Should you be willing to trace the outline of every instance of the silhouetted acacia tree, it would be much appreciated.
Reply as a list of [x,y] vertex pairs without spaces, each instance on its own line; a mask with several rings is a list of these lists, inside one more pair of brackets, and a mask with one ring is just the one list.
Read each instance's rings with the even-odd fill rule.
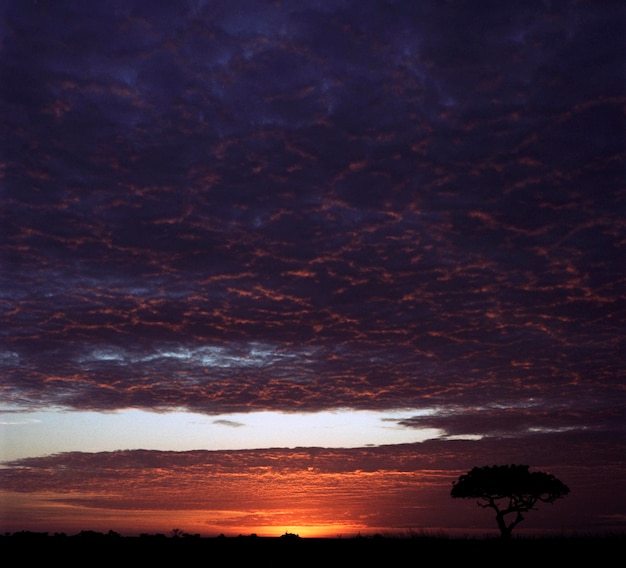
[[[569,493],[569,488],[553,475],[543,472],[529,472],[529,466],[522,465],[493,466],[475,467],[466,474],[460,476],[458,480],[454,482],[451,492],[452,498],[476,499],[479,507],[495,509],[496,515],[496,520],[503,539],[508,539],[514,527],[518,525],[524,518],[522,514],[534,509],[536,502],[552,503],[557,499],[563,497]],[[514,515],[513,520],[507,524],[505,517]]]

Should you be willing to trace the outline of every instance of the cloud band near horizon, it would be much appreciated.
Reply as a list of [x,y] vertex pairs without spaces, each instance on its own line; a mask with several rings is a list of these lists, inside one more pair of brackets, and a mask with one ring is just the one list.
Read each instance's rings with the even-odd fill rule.
[[[266,526],[275,537],[285,527],[302,527],[305,531],[323,528],[325,536],[383,533],[402,534],[408,531],[482,531],[485,535],[496,528],[491,517],[473,503],[456,503],[449,497],[451,483],[473,466],[497,463],[534,463],[534,468],[554,473],[571,488],[571,496],[528,516],[522,528],[532,530],[558,529],[563,533],[592,530],[600,534],[623,529],[624,503],[615,482],[623,476],[623,464],[614,452],[624,450],[624,441],[609,440],[604,436],[567,433],[516,440],[440,441],[351,449],[299,448],[274,448],[262,450],[166,452],[140,450],[93,453],[75,452],[18,460],[0,469],[5,511],[4,526],[23,531],[25,526],[41,527],[41,515],[45,516],[47,530],[71,532],[81,530],[116,530],[125,534],[168,531],[184,522],[183,530],[213,536],[220,533],[248,534]],[[30,499],[25,511],[19,508],[24,499]],[[34,507],[40,507],[40,515],[33,517]],[[616,490],[598,492],[599,487]],[[476,463],[477,454],[484,462]]]

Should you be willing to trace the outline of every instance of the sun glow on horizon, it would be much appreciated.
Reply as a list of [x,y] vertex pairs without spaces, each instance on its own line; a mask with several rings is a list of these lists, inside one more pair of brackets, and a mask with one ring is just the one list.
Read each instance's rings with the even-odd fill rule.
[[[94,454],[64,454],[33,460],[27,468],[17,468],[12,490],[0,492],[5,508],[5,524],[12,525],[18,530],[35,528],[20,526],[24,509],[45,512],[46,530],[70,533],[85,529],[105,532],[113,530],[122,534],[167,534],[176,528],[185,533],[207,536],[224,536],[252,535],[274,537],[287,533],[312,538],[348,536],[373,532],[372,526],[381,526],[393,511],[403,510],[406,519],[414,517],[415,507],[397,496],[404,493],[411,500],[426,488],[438,487],[449,482],[433,471],[415,472],[409,460],[385,460],[386,452],[375,458],[365,449],[357,449],[352,456],[341,457],[342,450],[272,449],[238,453],[220,452],[157,453],[152,460],[145,452],[113,452],[105,456]],[[22,482],[34,476],[39,479],[38,491],[27,496],[20,493]],[[45,472],[45,479],[38,472],[39,467]],[[33,515],[35,525],[40,516]]]

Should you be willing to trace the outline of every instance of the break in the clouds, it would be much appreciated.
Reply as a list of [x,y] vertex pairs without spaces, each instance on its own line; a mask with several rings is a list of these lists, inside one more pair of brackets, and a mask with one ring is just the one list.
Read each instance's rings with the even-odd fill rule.
[[623,9],[618,2],[297,2],[3,2],[1,103],[5,142],[2,155],[1,336],[2,395],[5,406],[34,409],[51,406],[80,410],[181,409],[212,414],[251,411],[434,409],[438,412],[403,421],[407,427],[437,427],[449,435],[623,428],[624,332],[624,178]]

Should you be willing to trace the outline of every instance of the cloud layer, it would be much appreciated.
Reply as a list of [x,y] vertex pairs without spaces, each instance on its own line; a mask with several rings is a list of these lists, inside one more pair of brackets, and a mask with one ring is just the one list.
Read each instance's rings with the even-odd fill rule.
[[623,12],[619,2],[558,3],[368,2],[209,2],[76,2],[6,2],[3,7],[2,120],[9,137],[2,158],[0,366],[3,403],[22,408],[57,406],[71,409],[182,408],[209,413],[274,410],[437,408],[438,415],[404,423],[440,427],[452,435],[584,427],[613,430],[624,427],[624,275]]

